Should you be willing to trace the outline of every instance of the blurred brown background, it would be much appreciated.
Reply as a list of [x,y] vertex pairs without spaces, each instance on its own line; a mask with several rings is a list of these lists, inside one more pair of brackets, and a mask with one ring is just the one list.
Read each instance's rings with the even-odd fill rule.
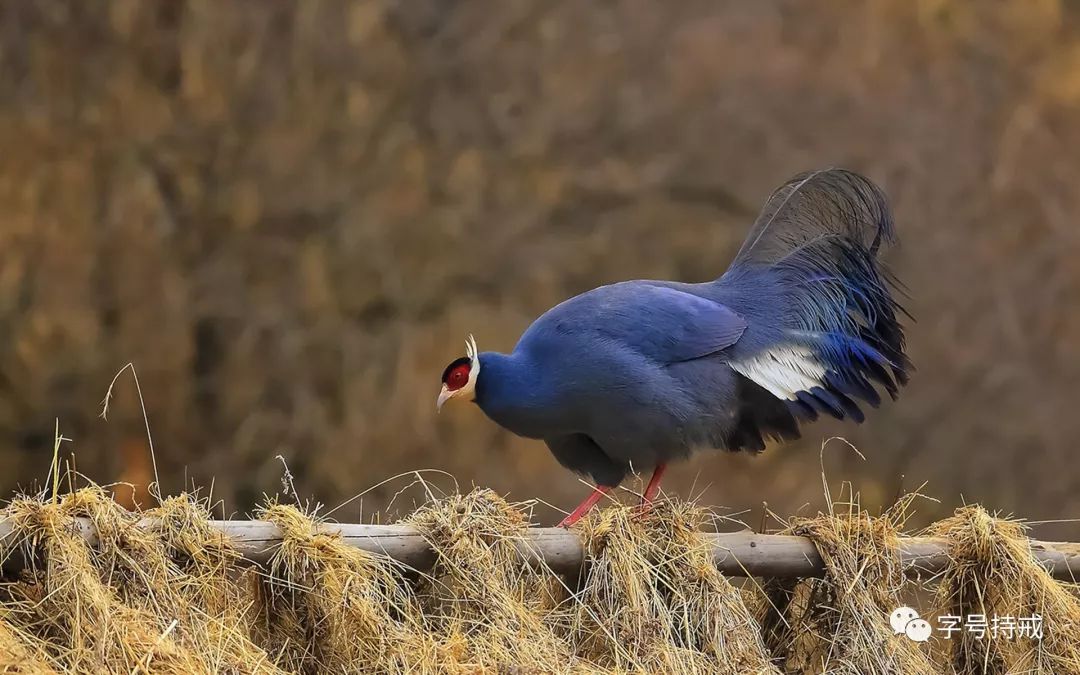
[[[81,470],[94,480],[146,482],[151,477],[139,404],[129,373],[119,379],[108,423],[97,417],[113,374],[133,361],[142,384],[165,492],[200,484],[237,514],[280,486],[283,455],[302,495],[332,505],[401,472],[432,467],[520,499],[539,497],[567,509],[588,489],[558,467],[541,443],[515,439],[465,406],[434,414],[439,375],[473,331],[482,349],[508,350],[535,315],[571,294],[624,278],[709,279],[722,273],[768,192],[800,170],[839,164],[871,175],[894,199],[902,241],[889,260],[911,291],[910,351],[919,370],[899,403],[875,412],[862,428],[823,423],[809,428],[802,445],[773,449],[760,459],[712,454],[673,469],[665,487],[757,520],[762,499],[782,515],[823,504],[819,462],[821,440],[842,433],[862,450],[865,462],[837,442],[824,455],[831,480],[854,480],[871,506],[891,501],[901,475],[943,501],[921,506],[928,519],[967,499],[1036,519],[1080,517],[1076,395],[1080,372],[1080,4],[1064,0],[807,2],[508,1],[282,2],[14,1],[0,4],[0,472],[3,490],[41,485],[49,465],[56,417]],[[364,514],[385,506],[408,478],[374,488],[364,497]],[[551,523],[556,511],[539,506],[536,518]],[[334,515],[358,518],[358,502]]]

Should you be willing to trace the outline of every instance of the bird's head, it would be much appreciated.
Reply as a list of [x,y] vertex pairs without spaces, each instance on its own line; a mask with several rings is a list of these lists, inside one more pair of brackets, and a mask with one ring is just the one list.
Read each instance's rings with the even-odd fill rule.
[[470,334],[466,342],[466,355],[451,362],[445,369],[442,376],[442,387],[437,400],[437,410],[441,410],[442,406],[448,401],[452,399],[467,401],[475,401],[475,389],[480,370],[479,355],[475,340]]

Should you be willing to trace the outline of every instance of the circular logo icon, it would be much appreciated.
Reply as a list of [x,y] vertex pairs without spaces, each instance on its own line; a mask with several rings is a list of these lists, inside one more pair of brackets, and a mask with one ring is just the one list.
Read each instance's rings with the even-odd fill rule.
[[893,611],[890,616],[890,624],[895,634],[902,634],[906,632],[906,627],[910,621],[920,618],[918,612],[912,608],[906,606],[902,606]]
[[908,638],[915,642],[924,642],[928,641],[932,633],[932,628],[929,622],[920,618],[916,618],[908,622],[905,627],[905,632]]

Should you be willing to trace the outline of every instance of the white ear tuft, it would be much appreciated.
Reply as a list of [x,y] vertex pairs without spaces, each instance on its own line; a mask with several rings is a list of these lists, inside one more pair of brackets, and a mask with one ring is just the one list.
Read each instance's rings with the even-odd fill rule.
[[475,362],[478,357],[478,351],[475,339],[473,335],[470,333],[466,341],[466,355],[471,361]]
[[466,384],[461,388],[461,392],[470,396],[471,400],[475,400],[475,391],[480,369],[479,353],[475,339],[473,335],[469,334],[466,343],[466,354],[470,361],[470,366],[468,380]]

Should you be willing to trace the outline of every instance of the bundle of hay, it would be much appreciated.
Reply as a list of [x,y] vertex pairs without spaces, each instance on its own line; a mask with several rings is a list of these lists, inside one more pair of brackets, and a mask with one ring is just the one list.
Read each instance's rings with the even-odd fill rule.
[[621,671],[678,673],[729,673],[733,674],[778,673],[763,645],[760,628],[744,604],[741,594],[715,568],[712,549],[700,532],[707,512],[684,503],[658,503],[646,518],[637,509],[623,506],[609,507],[587,521],[585,534],[589,553],[575,612],[574,632],[581,649],[591,662]]
[[[244,624],[245,611],[233,578],[225,573],[232,561],[220,536],[206,531],[207,514],[196,504],[179,498],[145,514],[147,521],[120,508],[99,488],[86,488],[52,502],[29,498],[16,499],[6,510],[12,529],[8,551],[16,550],[27,565],[18,582],[5,585],[3,604],[10,609],[7,619],[21,635],[31,636],[50,667],[77,672],[146,672],[177,673],[206,672],[262,673],[279,672],[264,650],[251,642]],[[80,518],[88,519],[93,527],[93,537],[85,535]],[[199,540],[209,544],[197,552]]]
[[888,619],[891,612],[905,603],[901,599],[904,577],[897,545],[898,530],[906,517],[911,498],[906,498],[880,517],[874,517],[860,509],[857,493],[840,511],[832,504],[830,513],[813,518],[792,520],[784,532],[808,537],[813,540],[826,566],[825,578],[766,582],[759,610],[770,650],[780,658],[788,672],[821,672],[857,675],[868,673],[903,673],[907,675],[933,675],[941,671],[932,661],[927,648],[893,632]]
[[526,515],[491,491],[482,489],[463,496],[452,496],[421,508],[407,522],[419,530],[437,554],[434,570],[422,579],[418,591],[424,606],[430,629],[441,637],[463,663],[471,664],[481,672],[591,672],[576,657],[565,637],[562,601],[566,598],[563,585],[548,568],[529,566],[518,552],[529,523]]
[[295,507],[273,503],[261,509],[257,516],[278,526],[283,540],[273,553],[267,572],[258,587],[261,607],[258,640],[274,653],[277,663],[292,672],[441,673],[450,665],[426,630],[421,611],[401,571],[391,560],[346,545],[338,535],[319,532],[315,521]]
[[[1017,521],[992,517],[980,506],[968,506],[957,510],[953,516],[932,526],[928,533],[949,539],[951,563],[939,584],[937,603],[949,615],[966,618],[973,615],[985,618],[987,632],[962,630],[952,638],[952,665],[957,672],[997,674],[1016,673],[1047,673],[1080,675],[1080,602],[1077,585],[1056,582],[1033,558],[1024,526]],[[1042,639],[1030,635],[1036,628],[1033,620],[1027,632],[1020,630],[1019,621],[1037,618]]]

